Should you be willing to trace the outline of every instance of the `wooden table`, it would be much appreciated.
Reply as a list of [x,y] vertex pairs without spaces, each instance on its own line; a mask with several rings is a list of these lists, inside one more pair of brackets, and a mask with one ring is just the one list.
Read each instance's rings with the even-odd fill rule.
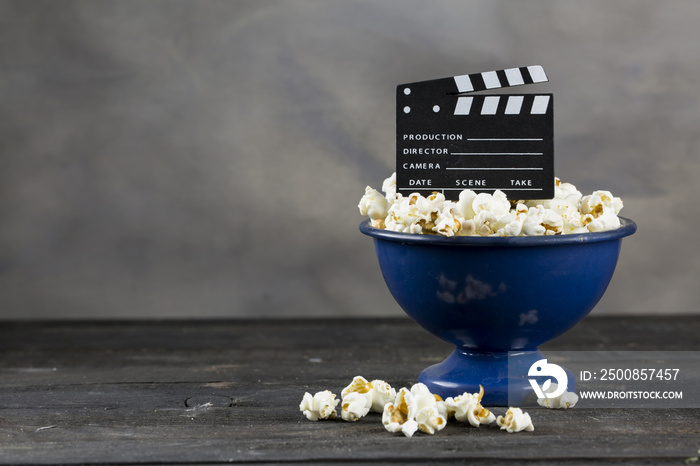
[[[494,426],[473,427],[453,422],[432,437],[419,432],[411,438],[385,431],[379,414],[371,414],[357,423],[306,420],[297,408],[304,393],[328,389],[338,394],[356,375],[384,379],[396,387],[412,385],[421,369],[444,358],[452,349],[407,319],[168,321],[128,322],[16,322],[0,324],[0,463],[121,464],[322,463],[405,463],[430,461],[488,463],[520,458],[524,464],[682,464],[700,449],[700,409],[612,409],[530,410],[536,429],[531,433],[508,434]],[[700,317],[589,317],[573,330],[542,348],[546,350],[604,349],[609,350],[700,350]]]

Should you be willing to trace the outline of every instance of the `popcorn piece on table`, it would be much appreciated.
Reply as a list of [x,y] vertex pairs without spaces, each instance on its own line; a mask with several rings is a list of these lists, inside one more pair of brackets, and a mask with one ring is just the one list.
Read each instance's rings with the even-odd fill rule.
[[364,395],[371,400],[372,396],[371,392],[372,388],[371,383],[361,376],[357,376],[353,378],[352,382],[341,391],[341,397],[344,399],[349,394],[354,392],[359,393]]
[[384,407],[386,404],[396,399],[396,390],[388,383],[382,380],[374,380],[370,383],[372,386],[372,403],[371,410],[374,412],[383,413]]
[[446,423],[445,417],[441,415],[437,407],[425,407],[416,413],[416,421],[418,425],[418,429],[428,434],[433,434],[437,431],[441,430],[445,427]]
[[[557,397],[538,399],[537,401],[539,405],[551,409],[568,409],[575,406],[579,398],[576,393],[566,391]],[[559,384],[553,383],[547,389],[544,394],[551,393],[557,390]]]
[[498,416],[496,420],[497,424],[500,426],[501,430],[505,430],[509,433],[524,431],[534,431],[534,426],[530,417],[529,414],[525,413],[519,408],[510,407],[504,416]]
[[349,385],[342,390],[341,395],[342,399],[341,412],[342,419],[346,421],[355,421],[365,416],[369,411],[372,405],[372,386],[364,377],[356,376]]
[[496,420],[495,415],[482,406],[481,402],[484,392],[483,388],[480,384],[480,392],[471,394],[466,392],[458,397],[448,397],[444,402],[448,415],[454,416],[457,421],[464,422],[469,422],[473,427],[478,427],[482,424],[489,424]]
[[341,417],[347,421],[355,421],[363,417],[371,410],[377,412],[382,413],[386,403],[393,401],[396,397],[396,392],[387,382],[380,380],[375,380],[368,382],[363,376],[356,376],[350,384],[342,390],[341,394],[342,398],[341,413]]
[[341,407],[341,418],[346,421],[356,421],[364,417],[369,412],[371,405],[371,397],[369,400],[365,395],[358,392],[350,392],[347,396],[343,397]]
[[399,432],[403,433],[405,436],[410,437],[415,433],[418,428],[418,424],[415,418],[417,407],[414,397],[408,389],[404,387],[399,390],[394,401],[387,404],[384,407],[382,418],[382,422],[387,430],[394,433]]
[[299,407],[308,420],[317,421],[320,419],[334,419],[337,415],[335,408],[338,404],[340,400],[336,400],[336,395],[327,390],[318,392],[313,396],[307,392],[304,395]]
[[417,404],[416,420],[420,431],[431,434],[444,428],[446,424],[446,411],[441,398],[437,395],[431,393],[425,384],[421,383],[412,385],[411,392]]
[[410,390],[404,387],[399,390],[393,403],[389,403],[384,406],[382,421],[386,429],[391,432],[401,432],[409,438],[418,430],[430,434],[443,429],[446,423],[444,407],[438,403],[441,399],[431,393],[423,383],[414,384]]

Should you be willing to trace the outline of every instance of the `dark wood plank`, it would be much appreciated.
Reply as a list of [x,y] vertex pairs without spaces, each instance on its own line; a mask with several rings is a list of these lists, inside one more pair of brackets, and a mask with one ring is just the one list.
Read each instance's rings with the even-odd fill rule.
[[[336,421],[308,422],[297,409],[303,393],[329,389],[337,393],[356,375],[385,379],[395,386],[411,385],[422,368],[443,359],[452,349],[407,319],[343,320],[106,322],[7,322],[0,325],[0,464],[60,463],[65,464],[126,464],[163,463],[216,464],[235,462],[286,463],[388,462],[405,463],[433,460],[442,461],[520,459],[529,464],[676,464],[696,455],[700,444],[700,410],[663,410],[659,409],[531,411],[536,430],[531,433],[509,435],[490,425],[476,428],[454,423],[434,436],[417,434],[412,439],[386,432],[376,414],[355,423]],[[699,317],[668,318],[588,318],[575,329],[546,346],[550,349],[617,349],[698,350]]]

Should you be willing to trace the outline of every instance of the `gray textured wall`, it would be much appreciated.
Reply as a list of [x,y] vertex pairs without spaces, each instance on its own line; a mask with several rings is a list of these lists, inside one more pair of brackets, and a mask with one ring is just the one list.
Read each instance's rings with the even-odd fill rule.
[[637,221],[640,231],[624,242],[621,260],[609,290],[594,313],[698,313],[700,252],[696,239],[700,225],[699,150],[700,2],[692,0],[578,1],[211,1],[21,1],[0,1],[0,318],[46,318],[400,315],[383,283],[368,239],[356,231],[361,218],[355,207],[367,183],[378,188],[394,164],[394,86],[401,83],[508,67],[542,64],[551,82],[536,90],[555,93],[556,174],[585,191],[608,189],[625,200],[623,214]]

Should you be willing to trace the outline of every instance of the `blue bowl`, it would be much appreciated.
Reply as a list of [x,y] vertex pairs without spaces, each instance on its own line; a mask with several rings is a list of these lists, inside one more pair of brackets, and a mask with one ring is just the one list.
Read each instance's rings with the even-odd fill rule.
[[[604,232],[550,236],[508,237],[449,237],[400,233],[372,228],[367,220],[360,225],[360,231],[373,238],[380,269],[392,295],[406,313],[429,332],[456,346],[456,350],[445,362],[424,370],[419,379],[443,397],[459,395],[465,391],[478,391],[479,383],[485,387],[485,403],[508,405],[508,368],[519,356],[521,365],[544,357],[537,347],[562,334],[577,324],[591,311],[603,295],[612,277],[620,253],[621,239],[636,232],[636,223],[621,217],[621,228]],[[529,391],[530,386],[526,379],[522,390]]]

